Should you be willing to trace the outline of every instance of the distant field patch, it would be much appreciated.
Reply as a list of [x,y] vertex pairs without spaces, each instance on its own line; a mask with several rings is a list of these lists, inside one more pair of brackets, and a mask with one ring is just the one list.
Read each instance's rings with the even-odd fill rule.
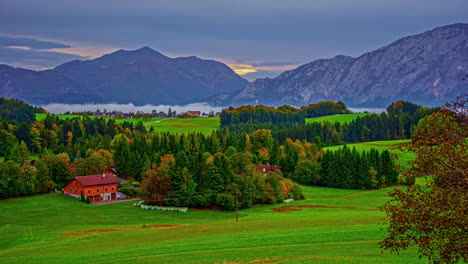
[[345,123],[350,122],[354,120],[359,117],[363,117],[373,114],[371,113],[354,113],[352,114],[342,114],[325,116],[313,118],[306,118],[306,122],[307,124],[317,122],[326,122],[324,121],[331,122],[338,122]]
[[[412,140],[390,140],[388,141],[376,141],[360,143],[351,144],[347,144],[347,147],[351,148],[355,147],[357,151],[368,151],[373,148],[374,148],[380,151],[388,150],[392,153],[396,154],[398,158],[396,162],[397,164],[405,167],[409,166],[409,161],[416,159],[416,154],[409,152],[404,152],[397,149],[392,149],[402,143],[407,143]],[[343,147],[343,145],[339,145],[335,146],[331,146],[323,148],[326,150],[335,150],[339,149]]]
[[181,118],[169,119],[149,124],[146,127],[148,131],[151,127],[155,131],[166,132],[185,133],[194,132],[198,132],[208,134],[220,128],[220,122],[218,117],[212,117],[208,118]]

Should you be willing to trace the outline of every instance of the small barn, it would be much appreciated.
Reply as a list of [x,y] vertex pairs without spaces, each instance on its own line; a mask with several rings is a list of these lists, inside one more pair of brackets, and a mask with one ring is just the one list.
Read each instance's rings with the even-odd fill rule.
[[64,194],[80,199],[82,193],[85,197],[89,198],[90,202],[94,202],[112,200],[116,200],[116,193],[118,188],[118,184],[121,180],[111,174],[99,174],[95,175],[82,176],[74,177],[63,186],[62,190]]

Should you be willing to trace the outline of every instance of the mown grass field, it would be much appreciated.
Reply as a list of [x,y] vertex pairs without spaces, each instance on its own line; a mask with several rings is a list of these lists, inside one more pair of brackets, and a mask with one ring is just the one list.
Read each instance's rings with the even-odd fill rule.
[[219,117],[210,117],[208,118],[182,118],[168,119],[146,125],[147,130],[151,129],[151,126],[155,131],[168,132],[183,133],[194,132],[198,132],[202,133],[209,134],[213,131],[219,129],[220,125]]
[[[192,210],[186,213],[148,211],[133,207],[131,202],[103,205],[87,205],[75,199],[57,193],[0,201],[0,263],[424,263],[418,257],[414,248],[399,255],[381,252],[377,244],[382,238],[382,213],[376,209],[388,199],[387,193],[390,188],[370,191],[336,189],[304,186],[303,190],[308,199],[285,204],[257,206],[253,208],[239,211],[239,222],[235,223],[234,212],[199,210]],[[140,228],[144,224],[161,226],[149,228]]]
[[[144,125],[145,124],[151,123],[157,121],[166,119],[168,118],[157,117],[154,117],[146,119],[140,118],[113,118],[117,123],[129,122],[138,123],[136,122],[142,121]],[[58,117],[62,120],[69,119],[77,117],[81,118],[84,116],[79,115],[75,115],[55,114],[51,114]],[[45,118],[48,114],[36,114],[36,120],[41,120]],[[88,116],[91,118],[99,118],[101,117],[93,116]]]
[[[395,153],[397,158],[398,158],[395,163],[404,167],[408,167],[410,161],[415,159],[416,157],[415,153],[409,152],[404,152],[393,148],[402,143],[407,143],[411,140],[390,140],[388,141],[376,141],[360,143],[351,144],[347,144],[347,147],[351,148],[356,147],[356,151],[368,151],[373,148],[374,148],[380,151],[388,150],[392,153]],[[336,146],[332,146],[323,148],[326,150],[336,150],[343,147],[343,145],[338,145]]]
[[319,117],[313,118],[306,118],[306,122],[307,124],[317,122],[326,122],[324,121],[331,122],[336,122],[345,123],[350,122],[356,119],[356,118],[371,115],[371,113],[354,113],[352,114],[346,114],[332,115]]

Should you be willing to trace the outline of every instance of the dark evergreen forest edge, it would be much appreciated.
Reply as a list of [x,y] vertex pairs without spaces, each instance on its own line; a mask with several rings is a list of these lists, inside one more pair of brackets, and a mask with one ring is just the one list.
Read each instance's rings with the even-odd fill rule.
[[[299,108],[284,106],[277,107],[255,106],[229,107],[221,112],[221,128],[210,135],[198,133],[175,133],[147,131],[141,122],[136,124],[129,122],[118,123],[111,119],[82,117],[63,120],[51,115],[40,121],[35,120],[34,113],[46,113],[44,109],[31,106],[19,100],[2,98],[0,106],[0,156],[5,158],[0,164],[0,198],[6,198],[44,193],[58,189],[73,176],[104,173],[107,166],[114,161],[120,178],[132,177],[131,184],[120,190],[131,196],[140,195],[146,203],[170,206],[201,207],[216,205],[227,210],[234,210],[236,194],[241,208],[248,208],[255,204],[274,204],[290,198],[297,199],[304,198],[298,183],[340,188],[373,189],[396,184],[410,184],[415,180],[401,178],[388,151],[380,152],[374,149],[367,152],[361,152],[345,147],[337,151],[323,151],[322,147],[332,145],[379,140],[408,139],[420,120],[437,110],[401,101],[393,103],[387,108],[387,113],[362,117],[348,123],[319,123],[305,124],[305,118],[336,114],[351,113],[343,102],[323,102]],[[259,173],[255,166],[264,164],[279,165],[283,169]],[[28,161],[32,154],[39,157],[34,164]]]

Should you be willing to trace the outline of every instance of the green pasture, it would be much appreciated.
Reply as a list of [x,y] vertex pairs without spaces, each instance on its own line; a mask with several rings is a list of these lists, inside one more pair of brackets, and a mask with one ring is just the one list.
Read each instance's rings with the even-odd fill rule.
[[[387,150],[395,154],[396,159],[396,164],[405,167],[409,167],[409,162],[415,159],[416,157],[415,153],[409,152],[404,152],[399,150],[395,148],[402,143],[407,143],[411,140],[389,140],[387,141],[376,141],[360,143],[351,144],[347,144],[347,147],[351,148],[356,147],[356,151],[368,151],[373,148],[374,148],[380,151]],[[336,150],[343,147],[343,145],[338,145],[336,146],[331,146],[323,148],[326,150]]]
[[180,118],[168,119],[146,125],[146,129],[148,130],[152,128],[156,131],[165,132],[185,133],[192,132],[198,132],[202,133],[209,134],[213,131],[219,129],[220,125],[219,117],[210,117],[208,118]]
[[[110,119],[114,119],[114,120],[119,123],[128,122],[138,123],[136,122],[142,121],[144,125],[145,124],[148,124],[157,121],[166,119],[168,118],[157,117],[153,117],[151,118],[108,118]],[[57,114],[53,114],[51,115],[55,116],[59,117],[59,119],[64,120],[79,117],[77,118],[81,118],[84,116],[78,115],[73,115]],[[36,120],[40,121],[44,119],[47,115],[51,114],[43,114],[37,113],[36,116]],[[101,118],[97,116],[87,116],[93,119],[96,118]]]
[[[417,256],[415,247],[398,255],[382,252],[377,244],[382,238],[382,213],[376,209],[388,199],[387,193],[391,188],[370,191],[337,189],[303,186],[307,199],[286,204],[256,206],[239,212],[239,223],[235,222],[235,212],[200,210],[191,210],[186,213],[148,211],[133,207],[131,202],[102,205],[89,205],[72,198],[56,193],[0,201],[0,263],[275,263],[424,263]],[[162,225],[158,227],[142,228],[142,225]],[[284,206],[279,213],[272,211]]]
[[325,116],[312,118],[306,118],[306,122],[307,124],[317,122],[334,122],[347,123],[352,121],[359,117],[362,117],[367,116],[372,114],[370,113],[355,113],[351,114],[341,114]]

